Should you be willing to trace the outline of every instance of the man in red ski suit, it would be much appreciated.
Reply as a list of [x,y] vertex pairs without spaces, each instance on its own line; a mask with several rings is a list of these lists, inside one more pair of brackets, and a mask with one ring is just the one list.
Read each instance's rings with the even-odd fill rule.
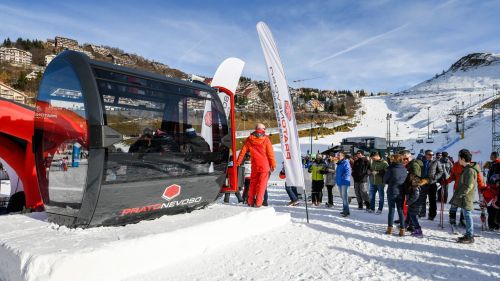
[[262,207],[264,194],[267,187],[267,184],[270,173],[275,170],[276,166],[272,144],[268,136],[265,135],[265,126],[262,124],[257,124],[256,129],[245,141],[244,145],[238,156],[237,163],[238,167],[243,161],[246,153],[250,151],[251,163],[251,175],[250,186],[248,192],[248,206]]

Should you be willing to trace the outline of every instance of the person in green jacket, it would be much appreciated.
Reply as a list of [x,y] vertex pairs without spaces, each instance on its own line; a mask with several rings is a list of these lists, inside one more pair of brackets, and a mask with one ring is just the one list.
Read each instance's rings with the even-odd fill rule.
[[312,205],[319,206],[322,201],[323,194],[322,192],[324,185],[324,175],[326,172],[326,165],[323,159],[321,154],[317,154],[315,161],[311,165],[307,171],[312,174],[312,184],[311,191]]
[[472,155],[466,148],[459,151],[459,164],[464,167],[460,175],[458,185],[451,200],[452,206],[460,207],[463,211],[466,224],[466,232],[464,236],[458,238],[457,242],[467,244],[474,243],[474,234],[472,214],[475,191],[477,184],[477,177],[480,172],[480,167],[476,164],[471,163]]
[[370,166],[368,172],[370,183],[369,193],[370,203],[370,209],[367,211],[371,213],[375,211],[375,196],[378,191],[379,197],[379,202],[378,207],[377,214],[381,214],[383,208],[384,202],[384,189],[385,185],[383,179],[383,177],[388,167],[388,163],[382,159],[377,151],[375,151],[370,154],[371,160]]

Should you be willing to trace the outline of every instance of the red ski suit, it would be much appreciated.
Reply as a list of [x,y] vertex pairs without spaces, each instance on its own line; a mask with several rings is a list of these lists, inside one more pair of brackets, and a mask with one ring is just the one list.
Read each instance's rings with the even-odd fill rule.
[[276,163],[272,146],[270,139],[265,134],[264,130],[257,130],[250,135],[245,141],[244,145],[239,154],[237,161],[238,167],[243,161],[244,157],[247,152],[250,152],[251,160],[251,176],[250,185],[248,193],[248,205],[251,206],[255,204],[256,208],[262,206],[264,194],[266,189],[270,171],[276,169]]
[[[453,188],[455,191],[458,186],[459,179],[461,174],[463,170],[463,166],[460,165],[458,161],[452,166],[450,173],[450,176],[443,182],[446,186],[447,185],[454,181],[454,186]],[[482,175],[481,173],[478,173],[477,177],[477,181],[478,189],[481,190],[485,187],[485,184],[483,180]]]

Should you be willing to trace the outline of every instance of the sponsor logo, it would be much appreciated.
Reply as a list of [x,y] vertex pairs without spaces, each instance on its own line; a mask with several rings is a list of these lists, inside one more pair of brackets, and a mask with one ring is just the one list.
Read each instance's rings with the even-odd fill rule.
[[[279,95],[279,90],[276,78],[274,73],[274,69],[271,67],[269,67],[269,72],[271,76],[272,89],[272,93],[274,100],[275,105],[275,109],[277,112],[277,116],[279,120],[278,124],[281,132],[280,136],[282,139],[282,146],[285,152],[285,159],[287,160],[291,159],[290,138],[290,132],[288,127],[288,123],[286,119],[287,117],[291,121],[292,116],[291,115],[291,106],[290,109],[290,116],[286,112],[286,102],[285,106],[281,99]],[[288,103],[289,107],[291,105]]]
[[136,214],[139,214],[148,212],[157,211],[163,209],[175,207],[184,206],[191,204],[198,203],[202,201],[202,197],[198,197],[194,198],[190,198],[181,200],[155,204],[146,206],[131,208],[123,209],[121,213],[121,216]]
[[162,195],[162,198],[168,201],[169,201],[180,195],[181,190],[181,186],[177,185],[178,184],[174,184],[169,186],[167,186]]
[[285,104],[284,108],[285,106],[285,113],[289,121],[291,121],[292,117],[292,111],[289,101],[285,101],[284,104]]
[[209,111],[205,114],[204,119],[204,121],[206,126],[211,127],[212,125],[212,113],[213,112]]

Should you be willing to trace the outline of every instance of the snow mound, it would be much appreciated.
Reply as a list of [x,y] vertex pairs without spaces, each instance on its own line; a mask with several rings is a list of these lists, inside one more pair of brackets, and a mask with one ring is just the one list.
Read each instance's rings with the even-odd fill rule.
[[37,213],[26,215],[14,215],[3,217],[0,223],[1,234],[0,239],[0,279],[11,280],[73,280],[81,278],[88,280],[121,280],[144,274],[211,253],[230,244],[290,223],[290,214],[277,214],[273,208],[262,208],[258,209],[221,205],[213,205],[205,210],[177,216],[166,216],[153,221],[144,221],[137,224],[120,227],[104,227],[89,229],[69,229],[46,222],[46,213]]

